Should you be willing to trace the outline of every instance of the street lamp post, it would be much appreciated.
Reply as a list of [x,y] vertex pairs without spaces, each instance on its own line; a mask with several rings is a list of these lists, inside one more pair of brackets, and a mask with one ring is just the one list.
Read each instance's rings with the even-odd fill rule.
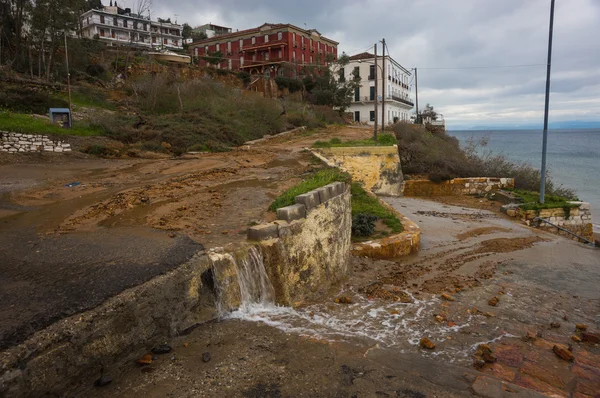
[[375,67],[374,70],[374,84],[375,88],[374,89],[375,93],[374,104],[374,132],[373,137],[375,142],[377,142],[378,126],[378,109],[377,98],[378,88],[377,69],[378,65],[377,64],[377,45],[375,42],[374,49],[374,63]]
[[549,106],[550,84],[551,64],[552,54],[552,46],[553,32],[554,12],[555,0],[551,0],[551,2],[549,32],[548,53],[546,82],[545,101],[544,126],[543,129],[542,157],[540,191],[540,203],[544,204],[545,198],[545,190],[546,168],[547,139],[548,131],[548,120]]

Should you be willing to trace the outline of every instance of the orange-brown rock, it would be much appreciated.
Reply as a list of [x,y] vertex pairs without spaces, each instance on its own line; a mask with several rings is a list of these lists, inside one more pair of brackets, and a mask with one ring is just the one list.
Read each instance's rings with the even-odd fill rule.
[[497,306],[497,305],[499,301],[498,297],[494,296],[493,298],[488,301],[488,304],[491,306]]
[[335,298],[334,302],[340,304],[351,304],[353,303],[352,299],[348,296],[342,296]]
[[480,344],[477,349],[474,355],[476,360],[478,359],[482,360],[487,363],[492,363],[497,361],[496,357],[493,353],[492,349],[491,348],[488,344]]
[[147,354],[137,360],[137,362],[138,364],[143,366],[146,365],[150,365],[152,362],[152,356],[151,354]]
[[449,294],[445,293],[444,292],[441,296],[442,299],[448,301],[452,301],[456,300]]
[[433,349],[435,348],[435,344],[428,339],[427,337],[424,337],[420,339],[420,346],[423,348],[429,349]]
[[532,332],[528,331],[526,335],[526,336],[523,337],[523,340],[528,341],[535,341],[537,338],[536,334]]
[[582,340],[579,336],[575,335],[573,335],[572,334],[571,339],[576,342],[581,342]]
[[586,329],[587,331],[588,326],[584,324],[579,323],[581,324],[576,324],[576,329],[585,331]]
[[590,342],[595,344],[600,343],[600,333],[584,332],[582,334],[581,340],[586,342]]
[[555,354],[561,358],[566,361],[573,361],[574,359],[574,355],[566,348],[558,345],[554,345],[553,350]]

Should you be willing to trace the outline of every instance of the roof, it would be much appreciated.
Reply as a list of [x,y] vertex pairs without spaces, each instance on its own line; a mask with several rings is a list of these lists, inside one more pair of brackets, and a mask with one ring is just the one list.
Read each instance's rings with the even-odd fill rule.
[[262,25],[257,27],[230,33],[211,38],[205,39],[192,43],[192,45],[203,45],[206,43],[217,42],[242,36],[246,36],[253,33],[259,34],[264,31],[270,30],[287,29],[293,29],[305,34],[309,37],[315,33],[321,39],[329,42],[337,46],[339,43],[333,40],[323,36],[315,29],[303,29],[291,24],[275,23],[265,23]]
[[[363,52],[349,57],[349,61],[359,61],[367,59],[372,59],[375,57],[374,54],[367,52]],[[409,75],[411,75],[411,72],[404,67],[399,63],[392,58],[389,54],[386,54],[386,59],[388,59],[402,69]],[[378,54],[378,59],[380,59],[382,54]]]

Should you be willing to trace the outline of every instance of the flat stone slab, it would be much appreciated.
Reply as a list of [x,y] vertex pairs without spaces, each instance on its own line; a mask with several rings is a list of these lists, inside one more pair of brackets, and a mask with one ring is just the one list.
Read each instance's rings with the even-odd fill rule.
[[268,224],[263,224],[255,226],[248,228],[247,233],[247,239],[256,241],[272,239],[278,237],[278,225],[273,223]]
[[311,191],[304,194],[299,195],[295,197],[295,203],[305,205],[306,211],[310,211],[313,208],[317,207],[320,203],[319,194],[317,191]]
[[330,189],[326,187],[322,187],[317,189],[314,191],[318,192],[320,203],[324,203],[330,199],[331,198],[329,190]]
[[292,205],[277,209],[277,219],[282,220],[286,220],[284,221],[290,222],[294,220],[298,220],[306,217],[306,209],[305,205],[301,204]]

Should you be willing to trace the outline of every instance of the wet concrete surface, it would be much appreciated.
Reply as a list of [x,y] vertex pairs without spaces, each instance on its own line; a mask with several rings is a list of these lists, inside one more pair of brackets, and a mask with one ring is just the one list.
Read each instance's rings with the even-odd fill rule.
[[169,238],[166,233],[139,228],[101,229],[92,232],[71,234],[63,236],[41,236],[32,231],[12,231],[4,229],[0,235],[0,251],[2,258],[0,278],[0,348],[5,348],[21,342],[33,333],[64,317],[93,308],[112,296],[170,270],[190,259],[203,246],[185,237]]
[[[594,333],[600,329],[600,250],[521,225],[497,213],[417,199],[385,198],[388,202],[421,226],[423,244],[422,251],[415,255],[391,261],[376,261],[356,257],[352,259],[353,274],[338,294],[349,297],[351,304],[336,304],[331,296],[314,303],[299,303],[296,308],[258,308],[232,314],[229,319],[200,326],[189,334],[171,341],[175,349],[172,355],[159,357],[147,370],[128,363],[118,372],[112,385],[92,391],[92,396],[110,396],[237,397],[420,397],[439,396],[535,397],[544,396],[594,398],[600,390],[600,345],[590,343],[575,343],[571,336],[582,334],[574,329],[576,323],[585,323]],[[474,354],[479,344],[489,344],[498,359],[479,368],[473,367]],[[552,351],[555,344],[573,347],[574,362],[564,361]],[[436,346],[432,351],[419,347],[419,339],[427,336]],[[211,362],[201,362],[203,352],[211,352]],[[487,301],[498,296],[498,304],[492,307]],[[375,282],[380,290],[365,290]],[[528,332],[536,337],[532,340],[524,339]],[[452,301],[442,299],[442,294],[448,294]]]

